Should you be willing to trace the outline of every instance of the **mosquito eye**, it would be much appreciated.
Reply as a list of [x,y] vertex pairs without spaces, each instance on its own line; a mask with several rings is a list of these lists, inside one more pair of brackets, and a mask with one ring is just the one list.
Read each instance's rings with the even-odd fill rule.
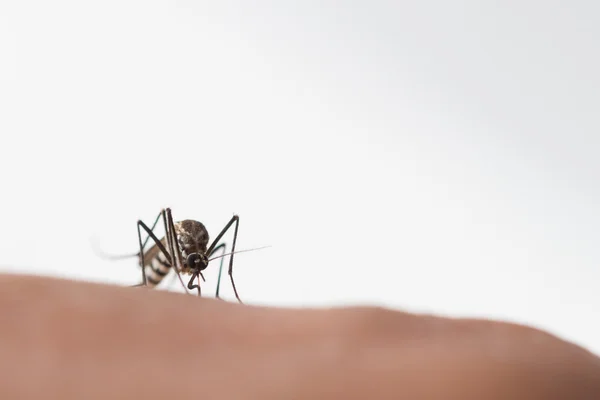
[[196,253],[191,253],[187,258],[187,264],[189,268],[199,268],[200,270],[204,270],[207,266],[200,255]]

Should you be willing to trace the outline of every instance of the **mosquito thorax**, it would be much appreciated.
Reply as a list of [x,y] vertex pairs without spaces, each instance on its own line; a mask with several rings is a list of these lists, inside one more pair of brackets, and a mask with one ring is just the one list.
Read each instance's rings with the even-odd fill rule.
[[208,264],[208,260],[206,256],[206,255],[199,253],[191,253],[187,258],[186,263],[188,267],[188,268],[201,271],[207,268]]
[[209,241],[209,235],[204,225],[198,221],[190,220],[184,220],[174,224],[177,237],[177,243],[182,253],[186,259],[189,254],[200,252],[205,252]]

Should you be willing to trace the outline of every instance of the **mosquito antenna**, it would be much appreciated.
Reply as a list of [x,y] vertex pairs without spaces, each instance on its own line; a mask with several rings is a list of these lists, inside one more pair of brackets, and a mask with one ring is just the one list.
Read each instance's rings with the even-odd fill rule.
[[240,250],[233,252],[227,253],[211,258],[208,260],[209,262],[216,259],[224,257],[228,255],[242,253],[242,252],[246,252],[258,250],[270,247],[272,246],[268,245],[266,246],[264,246],[256,248],[241,250]]
[[111,254],[107,253],[99,247],[96,240],[93,237],[89,239],[93,252],[100,258],[107,260],[115,260],[126,259],[130,258],[139,257],[139,252],[134,254]]

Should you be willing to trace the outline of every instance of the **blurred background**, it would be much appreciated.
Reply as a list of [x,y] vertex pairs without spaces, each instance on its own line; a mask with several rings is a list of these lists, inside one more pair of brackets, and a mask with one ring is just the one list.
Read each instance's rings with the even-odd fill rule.
[[[93,253],[92,241],[105,251],[118,254],[138,252],[136,219],[152,222],[162,207],[171,207],[175,218],[201,220],[214,238],[235,212],[241,216],[237,248],[272,247],[235,256],[234,270],[240,297],[248,303],[288,306],[324,306],[366,303],[444,315],[498,318],[535,325],[600,353],[600,157],[599,5],[588,2],[482,2],[304,1],[120,1],[1,1],[0,6],[0,152],[1,195],[0,270],[126,285],[141,281],[136,258],[108,263]],[[210,265],[204,292],[213,295],[218,263]],[[224,281],[224,296],[234,301],[228,280]]]

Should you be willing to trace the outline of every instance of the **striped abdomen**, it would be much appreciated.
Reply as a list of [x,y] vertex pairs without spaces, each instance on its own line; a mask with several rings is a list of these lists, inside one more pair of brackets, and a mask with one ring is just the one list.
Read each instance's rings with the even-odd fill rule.
[[[144,254],[145,272],[146,273],[147,285],[151,287],[157,286],[171,270],[171,265],[163,253],[158,246],[154,245]],[[160,241],[165,247],[167,246],[165,238]]]

